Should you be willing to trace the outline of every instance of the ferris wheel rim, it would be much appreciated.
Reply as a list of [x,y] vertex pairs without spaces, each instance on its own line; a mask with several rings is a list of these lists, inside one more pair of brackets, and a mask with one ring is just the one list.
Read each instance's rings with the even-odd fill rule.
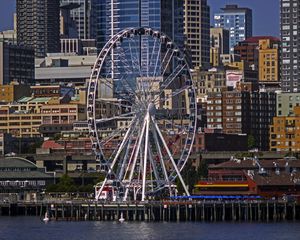
[[[90,79],[88,87],[88,97],[92,94],[92,104],[88,104],[88,108],[92,106],[93,107],[92,111],[88,111],[87,114],[89,121],[91,118],[94,120],[93,124],[89,124],[90,133],[92,130],[94,134],[95,132],[96,137],[91,137],[92,145],[96,142],[99,147],[97,150],[96,155],[99,155],[99,151],[102,156],[104,156],[103,151],[101,148],[101,144],[104,144],[99,141],[98,131],[96,131],[97,127],[97,122],[95,118],[96,114],[95,113],[95,104],[96,100],[95,95],[95,90],[91,92],[93,80],[93,78],[95,83],[94,88],[97,88],[97,86],[100,76],[101,69],[103,66],[104,61],[101,61],[106,57],[117,42],[118,41],[127,34],[133,31],[141,31],[141,29],[144,29],[144,31],[155,31],[150,28],[128,28],[121,31],[113,36],[105,45],[98,56],[93,68]],[[192,144],[188,147],[186,143],[184,148],[189,148],[187,153],[182,153],[179,162],[178,160],[179,171],[181,171],[187,162],[191,152],[192,148]],[[196,132],[196,126],[197,106],[195,103],[194,108],[195,115],[193,117],[193,131],[192,138],[189,140],[193,143],[195,138]],[[192,83],[192,73],[185,56],[184,55],[183,59],[185,63],[184,67],[186,67],[188,71],[189,77]],[[178,175],[174,174],[174,170],[169,176],[168,181],[172,182]],[[195,100],[195,89],[193,85],[189,86],[192,90]],[[158,31],[156,31],[164,37],[170,39],[166,35]],[[165,186],[161,186],[160,188],[156,189],[158,191]],[[165,89],[169,86],[167,84],[164,89]],[[96,73],[96,79],[94,78]],[[161,90],[160,94],[163,92]],[[187,90],[183,89],[182,91]],[[174,53],[172,50],[172,54]]]

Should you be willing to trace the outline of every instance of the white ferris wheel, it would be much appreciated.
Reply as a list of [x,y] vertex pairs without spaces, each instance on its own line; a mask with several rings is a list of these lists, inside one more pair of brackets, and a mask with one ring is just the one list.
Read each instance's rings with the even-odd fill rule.
[[174,180],[178,177],[187,195],[189,195],[188,189],[184,182],[180,173],[187,162],[192,149],[196,131],[197,108],[195,90],[192,80],[191,71],[186,56],[170,38],[163,33],[149,28],[127,28],[115,35],[105,44],[94,65],[88,87],[87,116],[92,148],[100,165],[100,169],[105,175],[105,179],[95,186],[96,201],[100,199],[104,192],[111,193],[110,197],[119,201],[136,200],[144,201],[159,194],[174,194]]

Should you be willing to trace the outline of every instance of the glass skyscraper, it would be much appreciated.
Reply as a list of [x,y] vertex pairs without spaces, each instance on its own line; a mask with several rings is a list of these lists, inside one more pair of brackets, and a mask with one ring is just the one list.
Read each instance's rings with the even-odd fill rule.
[[229,44],[230,48],[230,52],[233,53],[234,49],[234,47],[238,42],[243,41],[248,38],[252,36],[252,10],[248,8],[241,8],[236,5],[226,5],[225,8],[221,8],[222,12],[220,13],[216,13],[214,16],[214,26],[216,27],[220,27],[229,30],[230,43]]
[[[97,0],[97,37],[98,49],[100,50],[111,37],[120,31],[126,28],[131,28],[148,27],[158,31],[163,32],[171,38],[179,47],[183,49],[184,43],[183,8],[183,0]],[[151,54],[148,52],[153,50],[154,43],[150,36],[142,36],[137,40],[139,43],[135,47],[134,51],[138,53],[138,60],[141,66],[141,71],[145,72],[147,68],[152,68],[147,65],[149,63],[149,59],[145,59]],[[124,71],[121,62],[119,65],[117,62],[114,71],[114,79],[120,79]],[[117,49],[113,51],[117,58],[120,54]],[[155,59],[157,55],[152,57]]]

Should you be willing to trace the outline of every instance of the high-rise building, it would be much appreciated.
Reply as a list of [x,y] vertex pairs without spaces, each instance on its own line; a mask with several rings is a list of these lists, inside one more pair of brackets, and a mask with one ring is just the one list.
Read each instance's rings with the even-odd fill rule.
[[230,50],[232,54],[234,50],[234,47],[237,43],[246,39],[252,36],[252,10],[248,8],[242,8],[237,6],[239,5],[226,5],[225,8],[221,8],[222,12],[220,13],[216,13],[214,16],[214,26],[216,27],[220,27],[226,29],[230,31]]
[[80,39],[95,39],[96,37],[96,5],[95,5],[97,1],[95,0],[60,0],[61,6],[63,8],[65,8],[65,6],[73,6],[78,5],[78,7],[73,7],[69,9],[71,19],[74,21],[77,29],[78,37]]
[[[97,1],[97,34],[98,49],[101,49],[109,39],[123,29],[133,27],[131,28],[148,27],[163,32],[173,40],[179,48],[183,49],[184,45],[183,18],[183,0],[113,0]],[[141,72],[145,73],[148,68],[148,56],[155,44],[153,38],[146,36],[141,36],[140,39],[136,38],[133,45],[131,46],[134,50],[131,52],[139,53],[137,59],[137,60],[141,66]],[[124,74],[124,67],[121,63],[119,64],[115,61],[113,74],[116,83]],[[120,58],[120,54],[118,54],[119,49],[114,49],[113,52],[114,59]],[[156,47],[156,51],[152,58],[153,59],[157,58],[158,47]],[[126,52],[126,57],[131,58],[130,52]],[[113,86],[117,89],[124,87],[117,85]],[[154,68],[153,67],[148,71],[152,72]]]
[[281,60],[281,87],[284,92],[300,92],[300,75],[299,71],[300,67],[299,50],[300,52],[299,37],[299,31],[300,25],[299,18],[300,4],[298,0],[281,0],[280,3],[281,10],[280,12],[281,28],[281,39],[282,43]]
[[212,66],[217,66],[221,65],[220,57],[225,54],[229,54],[229,31],[225,29],[221,28],[211,28],[210,31],[210,62]]
[[207,4],[207,0],[184,0],[184,29],[186,40],[186,44],[191,54],[192,60],[194,67],[198,67],[207,68],[210,63],[210,8]]
[[126,28],[131,27],[137,28],[138,27],[149,27],[163,32],[176,42],[178,46],[183,46],[184,37],[183,32],[183,0],[151,0],[153,1],[145,0],[117,0],[113,1],[109,0],[105,0],[96,2],[97,10],[97,31],[98,29],[97,39],[100,49],[113,35]]
[[36,57],[44,57],[48,53],[60,52],[60,38],[59,34],[60,30],[59,0],[17,0],[17,38],[18,44],[30,46],[34,48]]

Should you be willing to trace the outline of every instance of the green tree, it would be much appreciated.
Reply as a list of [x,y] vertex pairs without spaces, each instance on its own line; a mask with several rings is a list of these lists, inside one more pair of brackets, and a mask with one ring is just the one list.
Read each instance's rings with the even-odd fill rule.
[[248,135],[247,143],[248,145],[248,149],[252,149],[252,148],[256,147],[256,144],[254,136],[250,134],[251,135]]
[[208,176],[208,166],[206,162],[207,161],[202,160],[199,165],[197,169],[197,176],[198,176],[197,180],[200,180],[202,178],[207,178]]

